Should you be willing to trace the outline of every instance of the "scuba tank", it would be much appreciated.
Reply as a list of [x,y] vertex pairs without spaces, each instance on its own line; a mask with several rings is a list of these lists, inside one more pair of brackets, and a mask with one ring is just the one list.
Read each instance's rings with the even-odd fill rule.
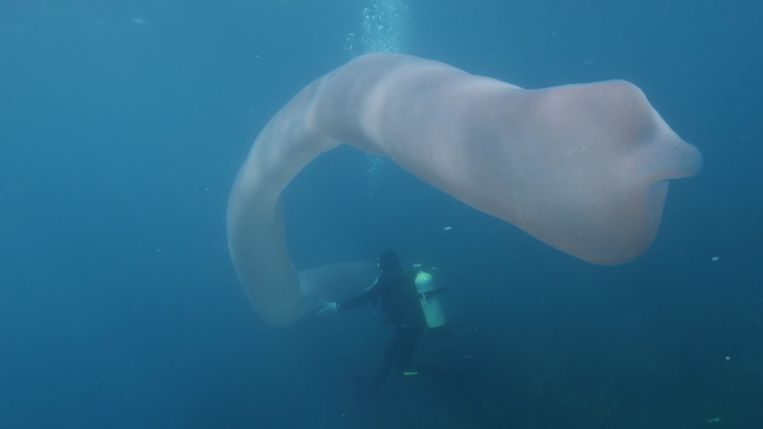
[[444,310],[440,298],[440,290],[435,287],[432,275],[420,269],[415,278],[415,286],[419,297],[419,301],[425,318],[426,323],[429,328],[437,328],[445,325],[446,321]]

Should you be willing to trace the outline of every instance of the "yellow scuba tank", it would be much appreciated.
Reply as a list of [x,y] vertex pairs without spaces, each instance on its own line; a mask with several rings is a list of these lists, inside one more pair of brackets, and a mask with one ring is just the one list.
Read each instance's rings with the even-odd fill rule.
[[427,326],[430,328],[436,328],[445,325],[446,321],[444,310],[440,299],[439,292],[435,286],[432,275],[424,271],[419,271],[415,278],[415,285],[419,298],[420,304],[424,314]]

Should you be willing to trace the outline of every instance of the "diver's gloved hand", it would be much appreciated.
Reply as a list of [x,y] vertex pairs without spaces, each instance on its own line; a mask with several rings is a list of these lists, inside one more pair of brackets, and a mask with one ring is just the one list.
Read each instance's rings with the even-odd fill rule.
[[325,302],[316,312],[317,315],[323,315],[329,313],[336,313],[339,309],[339,304],[335,302]]

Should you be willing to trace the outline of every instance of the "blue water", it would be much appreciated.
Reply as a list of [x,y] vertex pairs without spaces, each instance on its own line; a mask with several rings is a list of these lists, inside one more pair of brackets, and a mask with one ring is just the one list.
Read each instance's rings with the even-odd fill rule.
[[763,104],[762,3],[754,0],[530,1],[409,0],[404,50],[530,88],[622,77],[639,85],[672,128],[702,151],[707,165],[699,177],[673,183],[658,240],[634,263],[607,268],[588,265],[541,244],[511,226],[474,211],[422,183],[385,161],[370,179],[368,156],[343,148],[311,164],[286,193],[287,231],[294,262],[302,268],[341,260],[372,259],[383,247],[396,247],[406,261],[436,265],[438,279],[450,288],[447,297],[452,336],[423,340],[414,361],[443,369],[434,375],[393,380],[381,396],[370,395],[357,382],[375,373],[387,337],[372,309],[305,321],[280,330],[261,323],[241,290],[227,254],[224,217],[228,189],[257,131],[303,85],[351,58],[347,33],[362,34],[364,0],[122,1],[0,0],[0,428],[717,428],[763,428],[763,191]]

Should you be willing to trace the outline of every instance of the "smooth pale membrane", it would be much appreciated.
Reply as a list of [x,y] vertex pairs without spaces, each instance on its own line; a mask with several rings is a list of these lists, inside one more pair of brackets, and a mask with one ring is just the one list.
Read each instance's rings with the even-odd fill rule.
[[258,136],[231,189],[227,215],[229,248],[237,273],[255,309],[269,324],[288,325],[323,302],[359,292],[373,280],[374,266],[362,263],[337,264],[297,273],[290,262],[284,237],[280,193],[303,167],[320,154],[344,142],[365,151],[386,155],[412,174],[474,208],[511,223],[553,247],[588,262],[607,265],[628,262],[644,252],[653,241],[660,223],[669,180],[692,176],[700,170],[703,161],[698,149],[680,139],[656,112],[639,88],[625,81],[611,81],[528,90],[494,79],[472,75],[444,63],[398,54],[373,54],[359,57],[305,87],[274,116]]

